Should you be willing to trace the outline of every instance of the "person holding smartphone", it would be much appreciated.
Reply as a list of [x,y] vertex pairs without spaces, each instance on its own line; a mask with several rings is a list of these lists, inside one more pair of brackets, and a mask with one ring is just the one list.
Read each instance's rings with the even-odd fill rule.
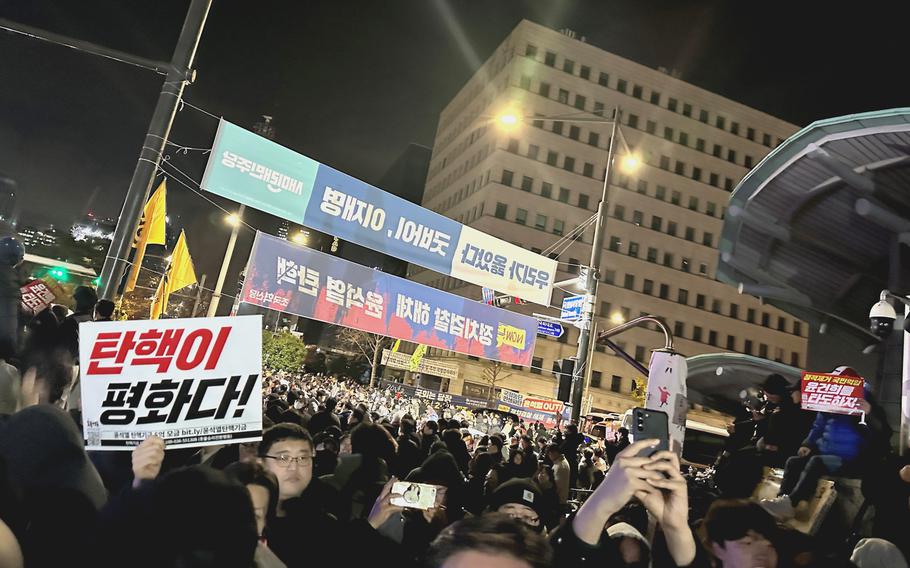
[[616,544],[610,541],[604,530],[611,516],[620,510],[633,498],[639,499],[656,522],[661,535],[652,548],[655,559],[663,558],[666,564],[655,561],[655,565],[689,566],[695,560],[697,549],[694,536],[688,524],[688,486],[680,471],[679,457],[672,451],[651,452],[661,441],[654,439],[637,440],[618,454],[603,482],[585,502],[572,520],[553,532],[550,541],[554,551],[554,566],[588,565],[593,566],[622,565],[622,556]]

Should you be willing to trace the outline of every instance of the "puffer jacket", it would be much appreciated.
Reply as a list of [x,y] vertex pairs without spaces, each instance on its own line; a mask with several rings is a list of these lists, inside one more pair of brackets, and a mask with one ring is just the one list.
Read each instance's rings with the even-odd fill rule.
[[864,450],[867,443],[867,438],[862,426],[858,424],[859,418],[855,416],[819,412],[806,440],[802,444],[816,450],[818,454],[839,456],[845,464],[851,462],[858,458]]

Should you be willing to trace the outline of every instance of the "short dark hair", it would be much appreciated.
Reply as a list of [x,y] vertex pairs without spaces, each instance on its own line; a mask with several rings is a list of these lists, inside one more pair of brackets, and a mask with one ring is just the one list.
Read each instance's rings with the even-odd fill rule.
[[385,428],[378,424],[374,423],[361,423],[352,429],[351,436],[352,453],[359,454],[372,458],[383,458],[389,465],[394,458],[397,450],[397,444],[392,436]]
[[244,485],[257,485],[265,488],[269,494],[269,502],[267,514],[267,518],[274,518],[276,512],[279,494],[279,487],[277,477],[260,463],[254,461],[252,462],[236,462],[229,465],[224,469],[225,474]]
[[733,541],[743,538],[750,529],[766,537],[773,542],[779,529],[774,518],[757,503],[742,499],[721,499],[714,502],[708,510],[703,525],[703,539],[710,550],[710,543],[717,544],[723,548],[725,541]]
[[95,306],[95,310],[98,315],[102,317],[108,318],[112,317],[116,307],[115,303],[107,299],[99,300]]
[[47,386],[48,398],[47,402],[53,404],[61,400],[66,392],[72,386],[74,379],[72,356],[64,349],[47,350],[39,349],[26,354],[25,370],[34,368],[36,380],[42,382]]
[[412,434],[416,432],[416,424],[414,420],[406,415],[401,418],[399,425],[399,431],[401,435],[405,435]]
[[272,445],[279,441],[290,440],[300,440],[308,442],[311,448],[314,448],[312,437],[308,431],[298,424],[282,422],[275,425],[264,432],[263,437],[259,444],[258,453],[261,456],[265,456],[270,450]]
[[431,568],[440,568],[451,557],[464,551],[477,551],[497,555],[506,554],[525,562],[534,568],[544,568],[551,565],[553,552],[547,540],[541,535],[533,532],[523,524],[506,515],[497,513],[489,513],[476,517],[466,518],[445,528],[431,544],[427,556],[427,565]]
[[432,420],[428,420],[424,425],[424,427],[430,428],[433,432],[434,434],[438,432],[439,428],[439,426],[437,422]]
[[574,434],[574,433],[578,433],[578,426],[574,423],[570,423],[566,425],[566,430]]
[[337,399],[333,397],[328,397],[325,401],[325,406],[327,411],[332,411],[336,408],[337,404]]
[[552,443],[548,445],[546,449],[547,453],[552,453],[550,452],[562,454],[559,445],[555,444],[556,443]]

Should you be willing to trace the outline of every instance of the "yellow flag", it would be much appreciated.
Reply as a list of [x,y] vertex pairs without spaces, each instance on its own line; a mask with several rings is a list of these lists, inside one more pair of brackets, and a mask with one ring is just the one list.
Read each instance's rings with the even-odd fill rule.
[[143,212],[138,230],[132,245],[136,250],[131,268],[125,285],[124,292],[134,291],[147,245],[152,244],[164,245],[166,241],[166,178],[160,184],[147,203]]
[[157,319],[166,311],[170,294],[197,282],[190,254],[186,242],[185,232],[182,231],[172,254],[172,260],[156,291],[151,308],[151,319]]
[[398,338],[395,342],[391,351],[394,353],[394,352],[398,352],[400,346],[401,340],[399,339]]
[[427,349],[427,346],[423,344],[419,344],[416,349],[411,358],[409,362],[409,371],[414,372],[418,370],[421,362]]

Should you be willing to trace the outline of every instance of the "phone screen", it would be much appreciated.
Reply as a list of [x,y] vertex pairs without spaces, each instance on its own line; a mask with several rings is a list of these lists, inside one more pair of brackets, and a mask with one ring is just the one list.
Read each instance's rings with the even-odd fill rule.
[[436,504],[437,486],[433,485],[409,482],[394,482],[391,492],[402,496],[391,499],[391,504],[397,506],[424,510],[432,508]]

